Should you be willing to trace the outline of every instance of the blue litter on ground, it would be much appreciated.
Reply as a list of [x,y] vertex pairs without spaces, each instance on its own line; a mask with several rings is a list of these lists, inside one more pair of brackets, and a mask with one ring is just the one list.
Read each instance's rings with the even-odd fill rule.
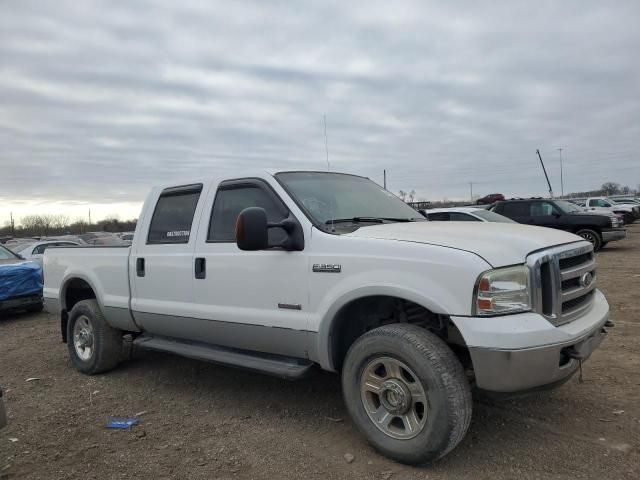
[[125,418],[109,417],[105,428],[118,429],[128,429],[137,424],[140,421],[136,418]]

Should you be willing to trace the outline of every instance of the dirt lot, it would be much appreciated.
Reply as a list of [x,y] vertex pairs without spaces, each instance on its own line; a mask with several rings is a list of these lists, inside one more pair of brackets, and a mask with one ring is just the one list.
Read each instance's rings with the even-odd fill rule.
[[[151,478],[228,478],[251,479],[329,478],[411,479],[480,478],[640,478],[640,225],[631,226],[627,240],[611,244],[598,255],[598,283],[610,301],[616,326],[602,347],[585,366],[583,384],[575,378],[555,392],[506,402],[476,400],[470,433],[456,450],[432,467],[413,468],[397,464],[375,453],[355,430],[343,407],[338,376],[323,374],[295,383],[167,355],[149,354],[110,373],[93,377],[83,376],[71,368],[65,345],[60,342],[56,317],[45,315],[19,315],[0,319],[0,382],[5,388],[10,425],[0,432],[0,479],[29,478],[64,479]],[[128,416],[142,412],[139,425],[126,432],[104,428],[108,416]],[[346,452],[356,457],[352,464],[345,461]]]

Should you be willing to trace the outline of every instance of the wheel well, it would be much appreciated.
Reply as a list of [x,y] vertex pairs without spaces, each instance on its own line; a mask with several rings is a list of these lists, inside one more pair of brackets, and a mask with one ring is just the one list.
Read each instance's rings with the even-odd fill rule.
[[71,279],[65,288],[65,311],[70,312],[74,305],[80,301],[90,299],[95,299],[96,295],[89,283],[82,279],[78,278]]
[[331,363],[336,370],[341,370],[344,359],[349,349],[356,339],[368,331],[386,324],[401,323],[409,323],[416,324],[428,329],[447,341],[451,327],[455,328],[446,316],[436,314],[416,303],[400,298],[392,296],[368,296],[351,301],[340,309],[335,317],[331,328],[329,342]]

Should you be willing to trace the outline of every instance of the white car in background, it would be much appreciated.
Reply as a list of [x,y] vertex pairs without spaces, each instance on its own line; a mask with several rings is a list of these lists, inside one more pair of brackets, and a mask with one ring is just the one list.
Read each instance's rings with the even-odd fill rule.
[[68,247],[81,245],[77,242],[58,240],[45,240],[33,243],[22,245],[16,250],[14,252],[27,260],[32,261],[41,266],[43,265],[43,256],[46,249],[50,247]]
[[516,222],[504,216],[482,208],[468,207],[448,207],[450,208],[426,209],[419,210],[429,221],[476,221],[487,222],[510,223],[516,223]]

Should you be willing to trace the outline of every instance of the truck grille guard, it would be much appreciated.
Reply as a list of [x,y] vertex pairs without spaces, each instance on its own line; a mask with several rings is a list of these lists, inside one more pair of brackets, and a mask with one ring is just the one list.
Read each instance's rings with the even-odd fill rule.
[[596,284],[596,267],[593,248],[590,244],[581,244],[577,247],[573,244],[544,250],[530,254],[527,258],[527,264],[531,271],[531,282],[533,294],[532,302],[534,311],[542,315],[555,325],[559,326],[570,322],[592,307]]

